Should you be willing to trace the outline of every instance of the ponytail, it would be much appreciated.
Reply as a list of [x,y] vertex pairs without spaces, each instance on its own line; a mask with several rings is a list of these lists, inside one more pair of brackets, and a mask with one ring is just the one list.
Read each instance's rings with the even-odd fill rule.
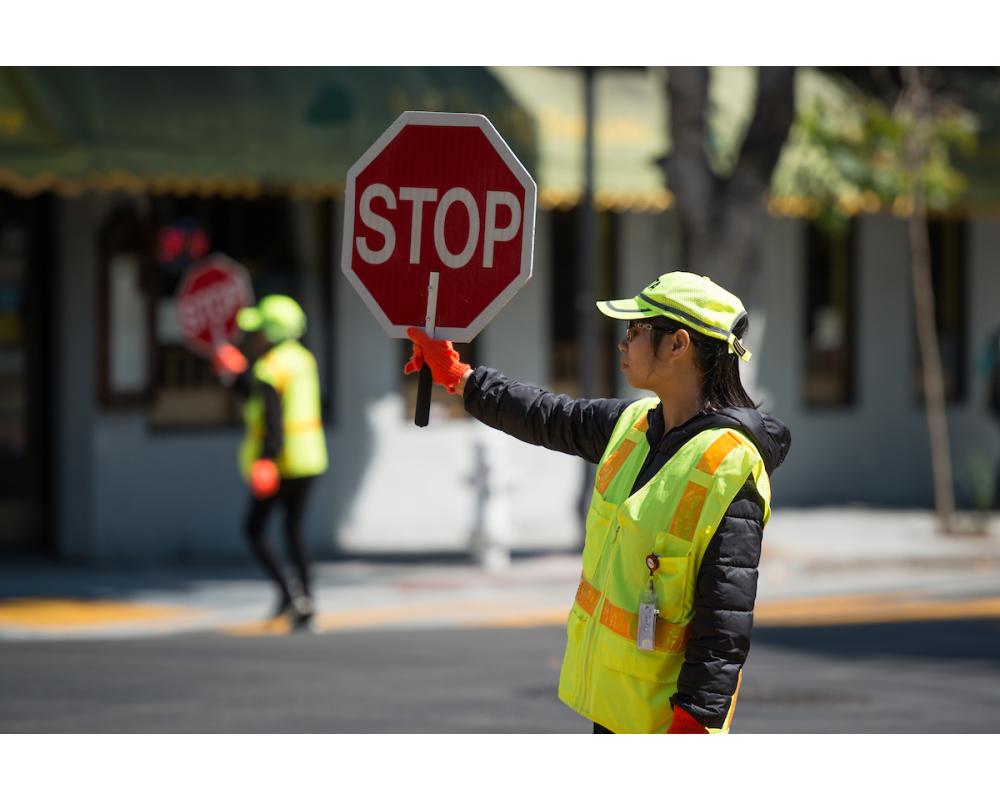
[[[759,405],[751,399],[742,384],[739,369],[739,356],[729,352],[727,343],[700,333],[685,325],[671,321],[667,324],[654,324],[652,341],[654,352],[658,352],[659,346],[665,333],[672,333],[682,329],[688,331],[694,350],[695,362],[702,375],[702,396],[706,410],[715,411],[728,407],[757,409]],[[736,337],[742,339],[748,328],[748,317],[744,316],[732,330]]]

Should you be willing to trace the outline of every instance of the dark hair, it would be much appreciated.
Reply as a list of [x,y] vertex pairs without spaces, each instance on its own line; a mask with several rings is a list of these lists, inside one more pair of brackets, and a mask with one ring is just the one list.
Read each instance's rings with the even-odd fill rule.
[[[728,344],[722,340],[707,336],[683,324],[664,318],[653,323],[652,338],[653,351],[657,354],[664,335],[682,329],[688,332],[694,351],[695,362],[701,373],[703,384],[703,400],[707,410],[717,410],[728,407],[741,408],[758,408],[743,387],[739,371],[739,359],[737,355],[728,352]],[[743,316],[732,331],[739,338],[743,338],[748,328],[748,316]]]

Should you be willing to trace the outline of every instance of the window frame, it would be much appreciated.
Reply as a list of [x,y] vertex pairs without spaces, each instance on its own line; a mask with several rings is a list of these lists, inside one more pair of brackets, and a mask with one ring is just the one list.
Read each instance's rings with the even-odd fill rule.
[[[145,409],[151,400],[151,391],[156,364],[155,341],[155,298],[152,289],[152,242],[149,224],[143,217],[135,201],[128,200],[115,205],[97,232],[98,267],[97,284],[97,354],[98,364],[97,387],[99,407],[106,410]],[[143,388],[131,391],[116,390],[112,385],[111,296],[111,271],[114,258],[120,255],[134,256],[138,263],[140,283],[145,301],[145,337],[146,379]]]

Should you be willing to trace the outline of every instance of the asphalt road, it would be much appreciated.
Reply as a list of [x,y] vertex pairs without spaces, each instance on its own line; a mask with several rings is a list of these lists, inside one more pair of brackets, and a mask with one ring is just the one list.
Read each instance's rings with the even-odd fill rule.
[[[146,639],[0,642],[0,732],[545,732],[588,733],[591,726],[555,699],[564,635],[561,627],[403,630],[250,638],[211,633]],[[1000,619],[793,628],[757,628],[733,732],[1000,732]]]

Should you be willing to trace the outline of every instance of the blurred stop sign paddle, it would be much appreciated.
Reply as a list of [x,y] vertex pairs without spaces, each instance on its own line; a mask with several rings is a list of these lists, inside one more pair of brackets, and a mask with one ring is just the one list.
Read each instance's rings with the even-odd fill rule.
[[185,274],[176,296],[176,316],[186,345],[201,356],[212,357],[221,345],[234,342],[237,338],[236,314],[242,308],[255,303],[251,282],[245,267],[224,255],[217,253],[192,266]]
[[[482,115],[407,111],[402,114],[347,172],[341,269],[389,336],[405,339],[408,326],[423,327],[431,337],[469,343],[531,277],[537,188],[535,182],[486,117]],[[426,363],[420,372],[415,423],[422,427],[427,425],[432,375]]]

